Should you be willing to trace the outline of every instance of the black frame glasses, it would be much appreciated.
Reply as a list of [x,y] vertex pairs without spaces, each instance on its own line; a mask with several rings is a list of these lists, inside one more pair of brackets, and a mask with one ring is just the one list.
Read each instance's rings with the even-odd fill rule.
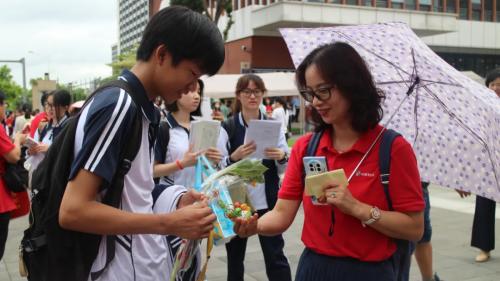
[[314,97],[315,97],[321,101],[327,101],[331,96],[332,95],[331,90],[335,88],[335,86],[326,85],[324,86],[319,87],[315,90],[309,88],[300,90],[299,91],[300,95],[307,101],[309,102],[313,102]]
[[249,97],[253,94],[255,97],[259,97],[263,96],[264,93],[265,92],[260,89],[251,89],[247,88],[242,90],[239,92],[245,96],[245,97]]

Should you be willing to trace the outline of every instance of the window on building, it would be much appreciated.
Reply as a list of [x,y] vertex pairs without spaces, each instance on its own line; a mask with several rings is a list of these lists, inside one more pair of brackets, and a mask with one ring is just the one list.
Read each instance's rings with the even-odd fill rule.
[[468,1],[466,0],[461,0],[459,1],[460,9],[460,15],[459,13],[460,19],[468,19]]
[[481,0],[471,0],[472,4],[472,20],[481,20]]
[[416,5],[415,0],[406,0],[404,1],[406,5],[406,9],[410,10],[414,10],[416,9]]
[[358,0],[357,2],[357,0],[346,0],[346,4],[349,5],[357,5]]
[[443,0],[433,0],[433,11],[438,12],[443,12]]
[[419,3],[419,9],[422,11],[431,11],[431,2],[432,4],[431,0],[420,0]]
[[[496,0],[496,16],[496,22],[500,22],[500,0]],[[492,0],[494,1],[495,1],[495,0]]]
[[380,7],[384,8],[388,7],[388,1],[386,0],[376,0],[376,7]]
[[446,12],[449,13],[455,13],[457,12],[457,8],[456,1],[454,0],[447,0],[446,3]]
[[403,9],[404,5],[404,0],[392,0],[391,2],[392,8],[397,9]]
[[[341,4],[341,0],[328,0],[325,2],[329,3],[337,4]],[[325,1],[316,1],[319,2],[323,2]]]

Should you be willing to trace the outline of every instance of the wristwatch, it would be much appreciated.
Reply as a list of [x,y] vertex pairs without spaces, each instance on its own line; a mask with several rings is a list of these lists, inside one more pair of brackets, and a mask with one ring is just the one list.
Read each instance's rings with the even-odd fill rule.
[[363,228],[364,227],[366,227],[366,225],[369,225],[375,222],[380,219],[381,215],[380,209],[378,207],[374,206],[373,206],[370,211],[370,219],[366,220],[367,221],[362,221]]
[[285,151],[285,154],[283,158],[282,159],[277,161],[279,164],[284,164],[288,162],[289,158],[288,152],[287,154]]

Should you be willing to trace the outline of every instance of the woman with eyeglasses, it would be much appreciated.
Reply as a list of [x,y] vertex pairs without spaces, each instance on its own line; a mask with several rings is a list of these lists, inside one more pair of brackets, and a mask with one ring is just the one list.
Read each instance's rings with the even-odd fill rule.
[[69,116],[68,110],[71,103],[71,96],[67,90],[56,90],[49,94],[48,95],[45,105],[45,109],[47,114],[47,122],[42,121],[38,124],[42,128],[36,129],[33,139],[38,143],[29,147],[27,151],[29,156],[24,165],[29,172],[30,183],[31,181],[31,176],[33,172],[44,158],[47,151],[55,138],[67,123]]
[[[227,144],[227,151],[223,151],[225,158],[224,164],[231,165],[251,155],[256,149],[255,143],[244,143],[245,134],[248,123],[252,120],[262,120],[268,118],[261,112],[260,107],[266,88],[263,81],[258,75],[248,74],[240,77],[236,86],[236,101],[234,113],[232,117],[223,122],[222,138]],[[247,187],[248,194],[252,205],[260,217],[273,208],[276,202],[279,185],[279,173],[287,167],[289,149],[283,133],[279,141],[278,147],[266,148],[265,155],[268,157],[261,162],[269,169],[264,173],[265,183]],[[264,256],[266,271],[269,280],[275,280],[284,281],[291,280],[291,273],[288,261],[283,252],[284,242],[281,234],[270,236],[259,236],[260,243]],[[227,258],[228,281],[236,281],[243,280],[244,272],[244,261],[246,249],[247,238],[236,237],[226,244]]]
[[363,60],[352,47],[344,43],[336,43],[318,47],[305,58],[296,71],[296,81],[303,99],[312,103],[315,132],[323,132],[313,155],[325,157],[328,170],[343,169],[348,177],[356,170],[347,186],[330,182],[321,187],[324,193],[315,203],[304,192],[304,174],[303,158],[312,134],[308,134],[298,139],[294,146],[275,208],[259,219],[255,216],[246,221],[236,220],[235,228],[238,234],[244,237],[255,234],[266,235],[275,235],[283,232],[292,224],[301,203],[303,203],[304,219],[302,238],[305,248],[297,267],[296,280],[333,281],[396,281],[399,268],[395,263],[398,258],[395,254],[397,247],[394,239],[419,240],[423,232],[423,214],[424,204],[416,158],[409,143],[401,137],[397,137],[392,144],[389,191],[394,211],[389,211],[387,199],[380,179],[379,162],[380,140],[376,137],[384,129],[379,123],[382,117],[381,101],[383,97],[381,92],[376,88],[371,75]]

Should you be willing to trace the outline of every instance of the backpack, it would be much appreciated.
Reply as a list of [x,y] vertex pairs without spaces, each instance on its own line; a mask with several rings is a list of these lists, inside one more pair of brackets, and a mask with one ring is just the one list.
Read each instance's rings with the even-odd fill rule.
[[[392,143],[400,134],[391,129],[386,129],[382,134],[379,152],[379,162],[380,178],[388,204],[389,210],[394,211],[389,190],[390,164]],[[393,261],[397,281],[408,281],[411,262],[411,256],[415,247],[415,242],[407,240],[397,239],[393,239],[397,246],[397,248],[392,258],[392,263]],[[305,156],[315,156],[316,151],[323,132],[315,132],[308,143]],[[329,233],[333,234],[333,224],[330,228]],[[334,221],[334,217],[332,213],[332,224]]]
[[[164,121],[161,121],[159,125],[158,131],[158,135],[162,137],[166,137],[162,140],[162,145],[166,147],[168,150],[168,146],[170,138],[170,130],[171,128],[168,122]],[[158,178],[154,178],[154,181],[157,186],[160,182],[160,179],[164,177],[156,177]],[[161,145],[159,141],[156,141],[155,143],[155,147],[157,145]],[[156,156],[156,152],[155,150],[155,154]]]
[[6,162],[5,171],[3,175],[4,180],[5,184],[9,191],[16,193],[22,192],[28,189],[29,173],[24,167],[24,163],[26,159],[26,148],[22,147],[21,150],[21,156],[19,161],[15,163],[10,163]]
[[[68,230],[61,228],[58,221],[60,204],[65,191],[73,160],[75,136],[80,114],[76,116],[71,118],[55,139],[47,152],[45,157],[33,174],[32,183],[32,197],[31,212],[29,218],[30,226],[25,230],[20,248],[28,280],[33,281],[88,281],[90,270],[98,252],[101,235],[91,234]],[[137,137],[131,139],[121,151],[118,168],[111,182],[103,199],[102,203],[115,207],[119,207],[124,183],[124,178],[140,148],[141,138]],[[91,280],[97,280],[115,256],[115,236],[109,234],[106,238],[106,262],[104,268],[97,272],[91,274]],[[99,88],[87,99],[86,106],[93,96],[104,88],[117,87],[125,90],[130,96],[138,107],[137,94],[133,92],[126,82],[117,79]],[[142,114],[139,108],[132,124],[131,136],[140,136],[142,132]]]

